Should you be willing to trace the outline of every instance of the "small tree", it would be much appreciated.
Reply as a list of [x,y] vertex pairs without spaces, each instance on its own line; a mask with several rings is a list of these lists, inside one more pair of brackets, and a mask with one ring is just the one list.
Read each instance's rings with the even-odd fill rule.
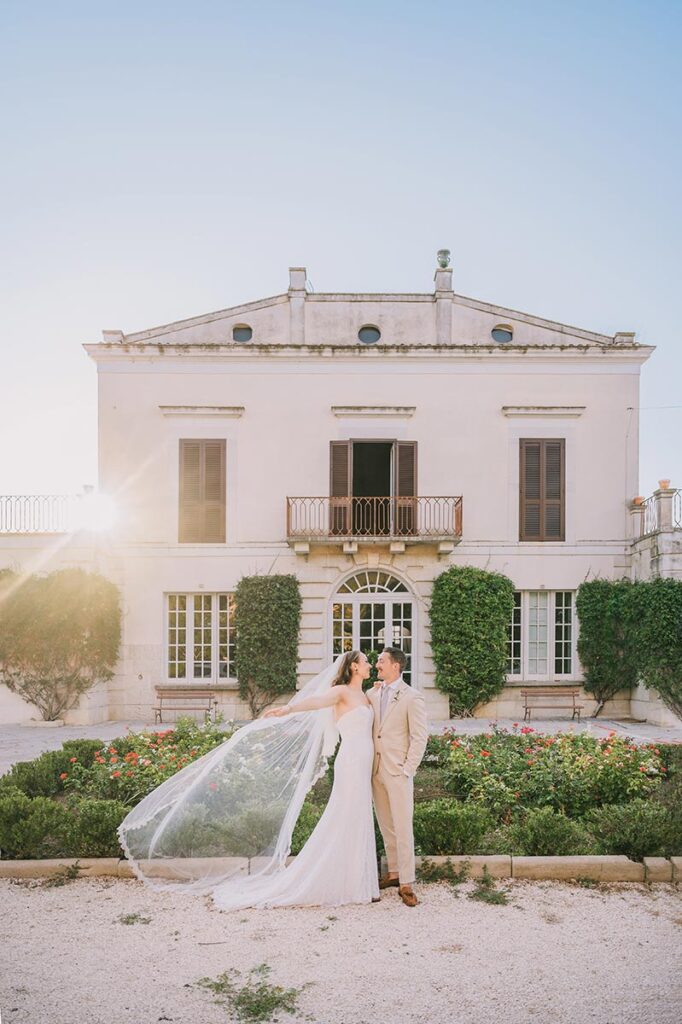
[[290,693],[296,690],[301,606],[299,582],[295,576],[281,574],[272,576],[258,575],[243,577],[237,585],[235,593],[236,619],[236,665],[240,697],[248,703],[252,716],[256,717],[282,694]]
[[114,584],[99,574],[76,568],[57,570],[45,576],[34,575],[24,578],[6,570],[0,579],[0,679],[10,690],[37,707],[45,720],[52,721],[77,705],[81,695],[98,681],[111,679],[117,661],[121,634],[121,619],[118,590]]
[[585,672],[584,689],[594,695],[597,703],[594,718],[601,712],[605,704],[620,689],[636,686],[638,675],[634,632],[632,626],[632,608],[634,584],[627,577],[619,580],[595,579],[581,583],[577,593],[576,605],[580,626],[577,647],[579,657]]
[[646,687],[656,689],[667,707],[682,718],[682,581],[670,578],[658,578],[637,583],[634,588],[632,627],[640,675]]
[[436,686],[449,696],[451,716],[471,716],[477,706],[489,700],[503,689],[506,679],[508,652],[508,628],[513,614],[514,584],[506,576],[472,567],[453,566],[439,575],[434,582],[430,611],[431,643],[436,670]]

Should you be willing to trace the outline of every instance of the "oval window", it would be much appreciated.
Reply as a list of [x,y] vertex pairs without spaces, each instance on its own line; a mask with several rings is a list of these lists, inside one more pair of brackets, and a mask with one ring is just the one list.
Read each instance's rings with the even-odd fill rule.
[[250,341],[252,337],[252,328],[247,325],[238,325],[233,328],[232,334],[234,341],[242,343]]
[[512,328],[506,325],[497,325],[491,332],[492,339],[499,343],[508,343],[512,341],[513,337],[513,333]]
[[374,344],[379,341],[381,334],[380,330],[376,326],[370,325],[365,325],[358,331],[358,339],[365,344]]

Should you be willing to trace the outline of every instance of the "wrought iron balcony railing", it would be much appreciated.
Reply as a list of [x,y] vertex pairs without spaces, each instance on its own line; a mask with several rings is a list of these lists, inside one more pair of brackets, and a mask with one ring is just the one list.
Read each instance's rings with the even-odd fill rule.
[[459,541],[462,533],[462,497],[333,497],[287,497],[287,537],[291,540],[354,540],[363,539],[397,541],[406,540]]
[[69,495],[9,495],[0,497],[0,534],[21,534],[66,533],[72,528],[76,498]]

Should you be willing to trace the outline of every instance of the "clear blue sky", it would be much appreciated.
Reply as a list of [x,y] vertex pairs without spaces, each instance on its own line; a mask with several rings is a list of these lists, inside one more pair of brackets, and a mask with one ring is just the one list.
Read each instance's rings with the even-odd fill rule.
[[654,2],[318,2],[52,3],[3,1],[0,7],[2,274],[0,280],[0,493],[71,492],[96,479],[96,373],[80,344],[100,340],[103,327],[136,330],[286,291],[288,265],[305,265],[316,291],[430,291],[436,248],[451,248],[456,292],[599,331],[631,330],[658,349],[642,372],[641,493],[649,494],[661,476],[682,487],[682,339],[680,335],[682,111],[681,81],[682,3]]

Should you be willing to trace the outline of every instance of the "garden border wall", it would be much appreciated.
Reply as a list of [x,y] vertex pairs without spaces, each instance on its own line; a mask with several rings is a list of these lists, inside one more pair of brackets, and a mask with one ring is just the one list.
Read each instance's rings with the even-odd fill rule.
[[[626,881],[631,882],[682,882],[682,857],[645,857],[642,863],[634,861],[623,855],[561,856],[538,857],[502,855],[479,856],[454,855],[415,858],[418,867],[424,860],[436,865],[451,864],[456,871],[468,860],[471,878],[482,877],[485,866],[492,878],[523,878],[533,880],[564,880],[586,878],[600,882]],[[56,875],[78,863],[80,877],[92,877],[107,876],[123,878],[136,878],[127,858],[108,858],[67,858],[0,861],[0,878],[36,878]],[[243,857],[243,866],[248,872],[251,862]],[[386,870],[386,860],[382,858],[382,873]]]

